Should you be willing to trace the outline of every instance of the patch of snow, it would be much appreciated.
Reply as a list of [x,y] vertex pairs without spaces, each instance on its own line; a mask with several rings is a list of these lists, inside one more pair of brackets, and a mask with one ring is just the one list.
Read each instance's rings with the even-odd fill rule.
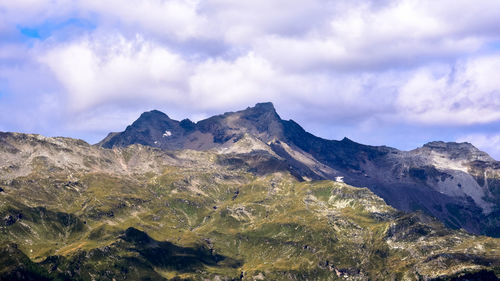
[[171,131],[166,130],[164,134],[163,133],[163,137],[168,137],[172,136],[172,135]]
[[338,182],[339,182],[343,183],[344,181],[344,177],[342,176],[337,176],[336,178],[335,176],[335,181]]

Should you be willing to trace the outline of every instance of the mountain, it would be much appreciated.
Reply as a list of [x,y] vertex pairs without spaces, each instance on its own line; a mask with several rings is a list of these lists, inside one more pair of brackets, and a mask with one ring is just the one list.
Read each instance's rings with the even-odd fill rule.
[[[405,213],[393,208],[370,190],[330,180],[304,180],[302,174],[307,171],[318,178],[343,172],[318,163],[313,156],[286,142],[290,132],[277,117],[269,108],[253,108],[235,115],[221,115],[193,125],[191,134],[157,112],[152,112],[173,126],[168,128],[161,121],[161,132],[184,133],[184,137],[205,134],[206,145],[203,150],[185,149],[168,150],[141,144],[122,145],[118,137],[112,149],[90,145],[80,140],[14,133],[0,133],[0,280],[456,280],[500,280],[500,239],[447,228],[441,222],[420,212]],[[147,122],[136,122],[137,128],[128,127],[130,140],[152,141],[145,136],[155,135],[156,129]],[[344,140],[330,144],[344,147],[344,153],[360,151],[355,157],[384,157],[379,155],[368,155],[371,148]],[[411,155],[434,153],[435,144]],[[193,138],[189,145],[204,143]],[[467,157],[459,153],[449,157]],[[336,160],[339,166],[348,160]],[[144,133],[134,136],[133,131]]]
[[187,118],[181,121],[172,120],[165,114],[159,111],[155,110],[143,113],[132,125],[128,126],[124,132],[120,133],[112,133],[98,144],[103,147],[108,148],[116,146],[127,146],[133,144],[143,144],[168,150],[177,149],[185,149],[206,150],[217,147],[230,140],[234,142],[241,138],[246,134],[250,135],[257,138],[261,141],[268,142],[279,136],[283,136],[283,130],[280,118],[271,103],[262,103],[243,111],[216,116],[206,119],[195,124]]
[[144,113],[122,133],[112,133],[97,145],[105,148],[124,147],[134,144],[146,145],[166,150],[191,149],[201,151],[213,150],[222,153],[250,153],[256,151],[264,151],[278,161],[285,161],[288,171],[300,180],[317,180],[324,179],[333,180],[341,178],[350,185],[368,188],[392,206],[402,211],[421,211],[439,219],[449,227],[465,229],[473,233],[500,237],[500,163],[468,143],[455,143],[433,142],[411,151],[404,151],[384,146],[370,146],[357,143],[346,138],[340,141],[322,139],[307,132],[298,124],[292,120],[282,120],[271,103],[260,103],[241,111],[224,113],[195,123],[187,119],[179,122],[156,110]]

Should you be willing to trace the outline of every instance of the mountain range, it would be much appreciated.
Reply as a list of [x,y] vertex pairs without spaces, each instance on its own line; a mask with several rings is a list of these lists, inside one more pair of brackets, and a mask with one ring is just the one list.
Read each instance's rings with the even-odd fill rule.
[[203,151],[214,149],[223,153],[260,151],[265,152],[287,165],[290,172],[300,180],[334,179],[341,177],[350,185],[368,188],[392,206],[403,211],[420,211],[438,218],[448,226],[455,228],[463,228],[473,233],[500,237],[500,163],[468,143],[429,142],[422,147],[411,151],[402,151],[391,147],[362,145],[345,138],[340,141],[322,139],[307,132],[298,124],[292,120],[282,120],[276,112],[272,103],[259,103],[254,107],[236,112],[231,112],[216,116],[194,123],[188,119],[180,121],[172,120],[165,114],[156,110],[144,113],[123,132],[110,134],[97,145],[108,148],[140,144],[167,150],[190,149]]
[[95,146],[80,140],[61,137],[53,138],[30,134],[0,132],[0,280],[500,280],[499,204],[500,200],[499,163],[470,144],[433,142],[411,151],[401,151],[391,147],[362,145],[346,138],[340,141],[322,139],[307,132],[292,120],[282,120],[271,103],[261,103],[244,110],[215,116],[195,123],[189,120],[176,121],[156,110],[144,113],[122,132],[110,134]]

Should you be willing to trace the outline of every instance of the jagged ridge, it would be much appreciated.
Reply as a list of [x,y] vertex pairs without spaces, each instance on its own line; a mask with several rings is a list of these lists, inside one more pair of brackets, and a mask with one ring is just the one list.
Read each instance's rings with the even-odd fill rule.
[[288,163],[290,172],[300,180],[319,179],[333,179],[343,177],[344,181],[355,186],[366,186],[393,206],[401,210],[410,211],[420,210],[438,218],[449,226],[456,228],[464,228],[474,233],[480,233],[500,237],[498,215],[500,208],[500,171],[498,162],[468,143],[455,143],[433,142],[426,144],[421,148],[410,151],[401,151],[391,147],[362,145],[346,138],[340,141],[322,139],[307,132],[298,124],[292,120],[282,120],[271,103],[262,103],[242,111],[225,113],[194,123],[188,120],[178,122],[157,111],[145,113],[122,133],[115,133],[98,144],[104,147],[123,146],[139,143],[167,150],[186,149],[204,150],[215,149],[223,149],[233,152],[240,151],[264,150]]

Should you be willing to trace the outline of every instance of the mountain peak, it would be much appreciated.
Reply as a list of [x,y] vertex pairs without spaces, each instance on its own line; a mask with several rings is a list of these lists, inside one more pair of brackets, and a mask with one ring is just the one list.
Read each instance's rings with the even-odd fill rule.
[[253,118],[257,118],[263,120],[269,119],[266,121],[277,120],[281,120],[274,106],[271,102],[266,102],[264,103],[258,103],[253,107],[249,107],[245,110],[241,111],[245,116],[250,116]]
[[465,158],[470,160],[493,161],[495,160],[488,155],[488,154],[480,150],[470,143],[466,142],[459,143],[455,142],[432,141],[423,145],[423,149],[426,149],[440,153],[448,154],[453,158]]
[[155,126],[161,126],[165,123],[171,123],[176,121],[174,120],[173,120],[166,114],[158,110],[153,110],[142,113],[140,116],[131,126],[134,127],[139,128]]
[[279,117],[273,104],[274,103],[268,102],[264,102],[266,103],[258,103],[253,107],[249,107],[245,110],[241,111],[242,112],[246,115],[259,116],[268,115],[274,117],[278,116],[279,119]]
[[163,140],[165,134],[169,136],[173,134],[179,134],[182,130],[179,125],[178,121],[170,119],[166,114],[158,110],[151,110],[141,114],[139,118],[126,128],[125,132],[117,133],[112,133],[99,143],[100,146],[107,148],[111,148],[115,146],[126,146],[135,143],[157,147],[163,143],[158,140]]
[[253,107],[256,109],[258,109],[268,111],[276,111],[274,106],[272,102],[264,102],[262,103],[258,103]]
[[451,151],[455,150],[470,151],[474,151],[478,150],[477,148],[470,143],[466,142],[461,143],[453,142],[436,141],[432,141],[423,145],[423,147],[431,150],[438,151]]
[[138,119],[151,119],[153,118],[170,119],[167,114],[164,113],[158,110],[150,110],[152,111],[147,111],[142,113]]

